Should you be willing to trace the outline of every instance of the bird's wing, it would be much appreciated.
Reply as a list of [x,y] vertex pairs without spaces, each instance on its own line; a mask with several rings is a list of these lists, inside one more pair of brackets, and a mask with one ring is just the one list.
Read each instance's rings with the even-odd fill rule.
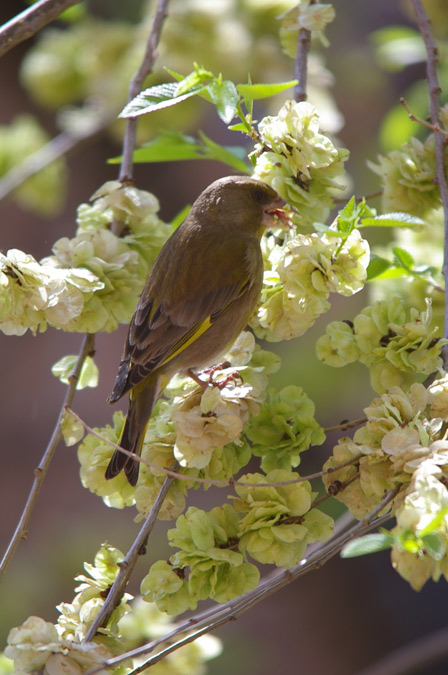
[[183,351],[207,330],[231,305],[234,301],[244,295],[251,285],[251,261],[247,254],[247,242],[234,237],[217,242],[215,233],[213,241],[201,240],[201,249],[193,259],[187,253],[195,248],[188,246],[181,237],[174,241],[168,250],[163,248],[138,304],[129,328],[128,338],[113,392],[109,398],[111,402],[119,399],[124,393],[138,384],[151,372],[169,361]]

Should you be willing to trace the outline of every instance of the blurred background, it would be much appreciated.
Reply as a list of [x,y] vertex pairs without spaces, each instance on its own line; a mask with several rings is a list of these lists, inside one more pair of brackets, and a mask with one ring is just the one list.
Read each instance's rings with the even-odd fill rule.
[[[418,594],[391,569],[388,553],[352,560],[332,559],[325,567],[287,587],[217,633],[224,641],[224,654],[208,664],[208,673],[270,675],[274,672],[353,675],[390,652],[446,625],[447,582],[429,583]],[[381,30],[387,27],[413,28],[409,4],[385,0],[335,0],[336,20],[328,27],[329,47],[318,49],[310,65],[311,100],[322,107],[325,126],[351,154],[347,167],[351,182],[349,194],[368,194],[379,190],[378,177],[366,167],[365,159],[375,160],[378,153],[400,146],[410,132],[407,114],[397,103],[402,94],[414,102],[416,112],[425,116],[426,96],[420,96],[425,65],[417,58],[408,57],[405,68],[391,68],[381,48]],[[126,552],[138,531],[133,510],[112,510],[80,485],[76,449],[59,446],[33,514],[26,540],[21,542],[0,589],[0,638],[3,646],[9,629],[34,614],[54,622],[57,616],[55,605],[74,596],[74,576],[82,572],[82,561],[91,561],[103,541]],[[50,437],[66,391],[49,369],[61,356],[78,353],[82,336],[49,329],[42,334],[13,337],[0,334],[1,392],[0,551],[4,551],[22,511],[37,465]],[[214,3],[173,0],[157,71],[165,64],[184,73],[190,72],[194,60],[234,81],[243,81],[249,69],[254,82],[292,79],[294,63],[279,50],[274,16],[293,3],[222,0]],[[78,145],[68,156],[66,169],[60,171],[60,204],[38,207],[11,197],[0,202],[1,251],[16,247],[33,255],[37,260],[49,254],[58,237],[75,235],[76,205],[87,200],[104,181],[117,178],[117,168],[106,161],[120,154],[120,125],[103,125],[103,129]],[[343,417],[358,418],[372,397],[367,371],[358,364],[339,371],[323,366],[314,355],[314,344],[329,320],[353,317],[365,303],[365,291],[351,298],[335,298],[330,311],[300,340],[265,346],[282,355],[283,367],[273,378],[274,385],[299,384],[316,403],[318,421],[324,426],[337,424]],[[60,73],[61,84],[45,89],[48,73],[35,71],[24,59],[38,42],[38,38],[20,44],[0,59],[0,125],[9,125],[18,115],[32,114],[50,138],[60,133],[54,110],[79,103],[95,83],[95,76],[71,71],[70,91],[79,86],[77,101],[64,93],[66,73]],[[204,161],[136,166],[136,186],[153,192],[160,199],[162,219],[168,222],[212,180],[231,172],[221,164]],[[125,325],[114,333],[96,335],[96,358],[100,373],[99,387],[78,392],[73,408],[92,427],[109,423],[113,410],[105,401],[112,387],[126,332]],[[91,0],[87,9],[96,20],[117,28],[116,44],[128,49],[126,29],[120,38],[119,25],[137,24],[147,9],[142,0]],[[207,104],[194,102],[200,109],[187,106],[175,110],[168,124],[191,134],[200,126],[213,140],[235,144],[235,140]],[[132,74],[133,58],[118,68],[113,83],[101,81],[118,114],[126,99],[127,76]],[[171,554],[164,536],[169,523],[158,523],[147,558],[139,562],[138,579],[153,561]],[[221,42],[210,32],[214,52],[208,42],[196,40],[195,31],[207,23],[222,26],[230,5],[233,9]],[[301,467],[302,474],[318,470],[336,440],[336,435],[329,437],[327,446],[308,453]],[[2,24],[27,6],[16,0],[3,0],[0,6]],[[207,508],[213,505],[213,491],[195,494],[193,503]],[[430,675],[447,673],[448,660],[421,671]],[[258,118],[281,107],[279,98],[257,112]],[[157,133],[157,119],[141,131],[142,140]],[[254,32],[253,42],[234,18],[236,14]],[[63,54],[68,71],[73,61],[68,40]],[[92,34],[90,46],[107,32]],[[0,136],[0,156],[8,135]],[[386,112],[392,110],[385,126],[381,125]],[[104,50],[102,57],[120,59]]]

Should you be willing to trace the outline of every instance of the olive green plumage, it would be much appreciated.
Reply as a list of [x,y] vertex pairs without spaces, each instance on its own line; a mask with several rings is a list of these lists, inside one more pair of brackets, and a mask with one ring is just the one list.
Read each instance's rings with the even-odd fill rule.
[[[264,183],[247,177],[231,176],[214,181],[195,201],[188,216],[167,241],[159,253],[142,293],[130,325],[114,388],[108,400],[113,403],[130,391],[129,409],[120,441],[120,446],[140,455],[147,424],[154,406],[170,377],[176,372],[199,369],[214,363],[244,328],[257,303],[262,284],[263,266],[260,243],[266,211],[280,206],[281,201],[276,192]],[[139,462],[116,450],[106,471],[106,478],[112,478],[124,470],[130,484],[135,485],[138,478]]]

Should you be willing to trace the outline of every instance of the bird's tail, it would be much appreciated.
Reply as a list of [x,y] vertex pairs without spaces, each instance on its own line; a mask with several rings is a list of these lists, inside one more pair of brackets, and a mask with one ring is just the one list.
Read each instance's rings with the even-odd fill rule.
[[[120,447],[130,451],[137,456],[140,456],[147,427],[152,411],[159,397],[162,387],[163,376],[153,373],[147,377],[143,383],[130,392],[129,408],[119,443]],[[139,472],[139,461],[116,449],[105,472],[105,478],[110,479],[117,476],[123,469],[129,483],[134,487],[137,483]]]

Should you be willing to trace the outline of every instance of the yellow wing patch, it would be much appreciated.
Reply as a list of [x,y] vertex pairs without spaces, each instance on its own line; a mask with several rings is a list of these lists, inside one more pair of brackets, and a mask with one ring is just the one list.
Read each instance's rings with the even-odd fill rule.
[[162,362],[159,367],[170,361],[184,350],[210,328],[212,323],[210,315],[204,320],[197,324],[184,335],[182,339],[177,342],[168,353],[166,357]]

